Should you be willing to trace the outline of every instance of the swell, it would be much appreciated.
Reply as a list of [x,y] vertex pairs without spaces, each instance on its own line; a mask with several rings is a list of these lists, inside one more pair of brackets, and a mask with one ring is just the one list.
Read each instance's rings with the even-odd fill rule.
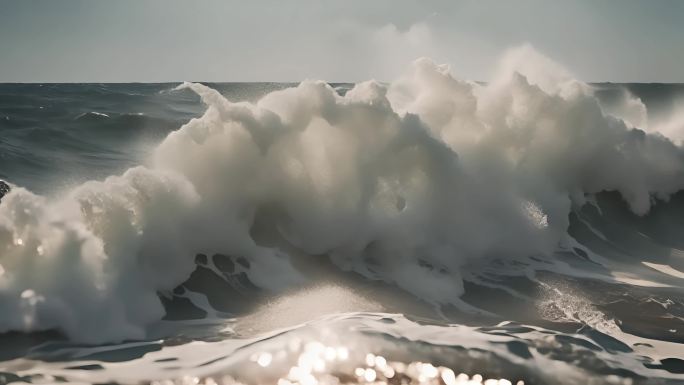
[[[175,314],[168,309],[180,307],[199,317],[210,308],[233,312],[249,306],[254,292],[277,292],[313,281],[319,271],[306,266],[321,258],[335,270],[400,289],[443,309],[462,307],[470,286],[483,284],[482,273],[517,267],[522,260],[533,271],[543,264],[566,274],[597,276],[597,266],[603,264],[606,279],[621,282],[615,271],[655,276],[641,260],[630,265],[629,254],[604,247],[588,231],[586,237],[577,236],[577,218],[590,215],[591,200],[604,191],[613,191],[627,216],[659,215],[657,201],[667,200],[684,187],[684,154],[681,147],[662,135],[635,128],[644,107],[630,96],[608,106],[597,99],[591,87],[573,79],[564,69],[527,47],[507,54],[493,80],[485,85],[456,79],[443,67],[421,58],[402,77],[389,84],[362,82],[341,95],[327,83],[310,81],[268,94],[257,101],[234,103],[205,85],[185,83],[175,92],[194,91],[206,106],[206,112],[165,137],[145,164],[99,181],[88,181],[49,199],[17,186],[0,203],[0,331],[57,329],[74,340],[90,343],[146,338],[149,326]],[[136,115],[116,116],[100,108],[76,117],[75,124],[89,126],[96,121],[102,132],[119,127],[155,126],[157,119]],[[213,293],[224,290],[231,294],[203,309],[192,304],[192,292]],[[642,259],[645,243],[636,240],[625,245]],[[588,221],[594,228],[602,223],[598,216]],[[589,246],[572,249],[575,241]]]

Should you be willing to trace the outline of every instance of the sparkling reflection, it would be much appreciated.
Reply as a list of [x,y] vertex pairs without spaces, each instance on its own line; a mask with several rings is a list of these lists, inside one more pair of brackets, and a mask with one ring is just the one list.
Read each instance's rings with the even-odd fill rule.
[[[418,361],[410,362],[390,361],[384,356],[371,353],[359,357],[357,366],[350,362],[350,350],[343,346],[328,346],[316,341],[304,344],[298,340],[292,340],[288,346],[289,354],[285,351],[273,352],[261,352],[251,356],[250,365],[256,365],[258,379],[237,379],[231,376],[185,377],[173,380],[157,381],[151,385],[233,385],[257,383],[274,383],[278,385],[338,385],[342,384],[409,385],[415,384],[430,385],[524,385],[524,380],[513,381],[504,378],[496,379],[492,378],[486,379],[480,374],[458,373],[449,368]],[[293,355],[297,359],[292,363]],[[237,377],[243,377],[241,372]],[[249,372],[245,367],[245,372]]]

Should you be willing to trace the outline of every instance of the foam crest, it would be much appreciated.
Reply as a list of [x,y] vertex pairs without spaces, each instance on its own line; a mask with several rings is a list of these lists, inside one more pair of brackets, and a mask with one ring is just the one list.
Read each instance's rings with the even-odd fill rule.
[[191,212],[199,199],[192,186],[180,177],[136,167],[119,177],[112,177],[103,182],[88,182],[57,201],[50,201],[18,187],[4,197],[0,209],[0,262],[4,271],[0,278],[0,330],[30,330],[60,329],[72,338],[88,342],[100,342],[145,337],[144,326],[163,317],[164,310],[156,294],[158,290],[170,290],[190,272],[193,262],[186,257],[191,252],[185,239],[191,235],[182,233],[184,216]]

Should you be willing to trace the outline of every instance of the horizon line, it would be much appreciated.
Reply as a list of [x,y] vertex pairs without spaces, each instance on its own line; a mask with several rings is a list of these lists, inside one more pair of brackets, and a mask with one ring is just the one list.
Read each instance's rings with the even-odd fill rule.
[[[374,80],[380,83],[392,83],[387,81],[380,81],[376,79],[370,79],[359,81],[330,81],[319,79],[306,79],[295,81],[274,81],[270,80],[248,81],[235,81],[223,80],[219,81],[213,80],[194,80],[150,81],[0,81],[1,85],[56,85],[67,84],[78,85],[111,84],[115,85],[118,84],[179,84],[186,82],[195,83],[234,84],[299,84],[307,80],[322,81],[328,84],[358,84],[365,81]],[[578,80],[586,84],[653,84],[680,85],[684,84],[684,80],[680,81],[590,81]],[[476,83],[487,84],[489,81],[475,80],[462,80]]]

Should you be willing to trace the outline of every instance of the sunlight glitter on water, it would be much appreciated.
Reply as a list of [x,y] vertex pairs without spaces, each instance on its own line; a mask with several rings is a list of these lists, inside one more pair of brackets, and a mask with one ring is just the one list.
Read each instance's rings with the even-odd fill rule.
[[328,346],[316,341],[303,344],[298,340],[293,340],[289,347],[290,353],[295,353],[296,362],[293,366],[285,363],[293,357],[285,350],[275,352],[261,352],[251,356],[249,365],[255,365],[266,374],[263,379],[237,379],[231,376],[184,377],[173,380],[155,381],[151,385],[237,385],[255,383],[275,383],[279,385],[337,385],[341,384],[408,385],[525,385],[524,381],[520,380],[514,382],[507,379],[486,379],[480,374],[469,375],[465,373],[458,373],[449,368],[419,361],[409,362],[391,361],[382,356],[371,353],[361,356],[356,365],[352,365],[349,348],[342,346]]

